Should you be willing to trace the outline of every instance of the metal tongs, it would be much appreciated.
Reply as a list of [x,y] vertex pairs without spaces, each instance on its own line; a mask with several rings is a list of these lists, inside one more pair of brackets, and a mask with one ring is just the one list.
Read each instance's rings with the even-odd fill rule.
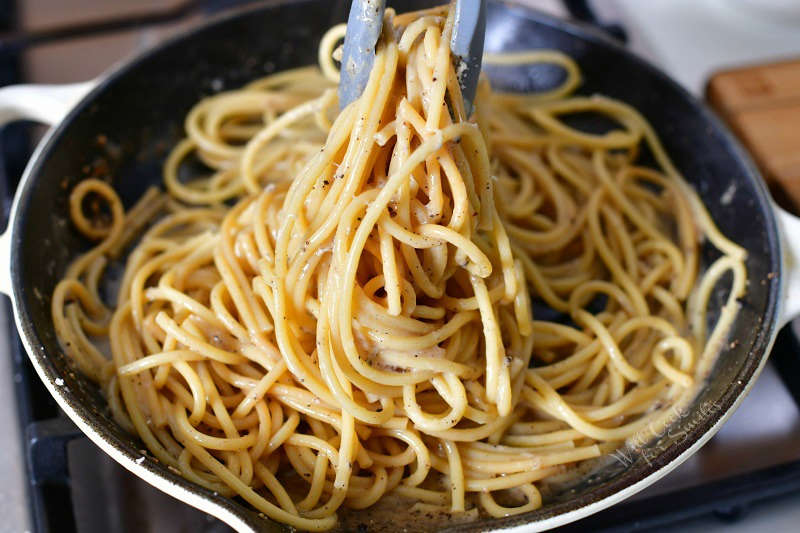
[[[374,61],[376,46],[382,30],[384,13],[386,5],[386,0],[353,0],[351,4],[343,50],[339,88],[339,100],[341,110],[359,97],[366,86]],[[467,115],[471,115],[481,67],[486,25],[486,0],[454,0],[455,18],[450,44],[451,53],[458,59],[457,72]]]

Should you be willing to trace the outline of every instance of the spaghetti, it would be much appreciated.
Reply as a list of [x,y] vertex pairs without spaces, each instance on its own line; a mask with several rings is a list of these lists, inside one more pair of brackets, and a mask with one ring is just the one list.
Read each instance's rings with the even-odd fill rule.
[[[140,437],[154,457],[193,482],[224,495],[240,497],[268,517],[306,531],[334,528],[339,508],[366,509],[387,495],[414,502],[412,510],[508,516],[540,507],[540,481],[568,472],[571,465],[605,454],[670,413],[668,408],[693,391],[732,321],[745,284],[744,251],[721,234],[669,160],[650,126],[633,108],[610,98],[571,96],[581,76],[573,60],[556,51],[486,57],[488,64],[556,64],[567,73],[562,85],[547,92],[524,94],[497,93],[482,79],[473,118],[466,117],[448,45],[453,22],[447,7],[396,16],[389,9],[368,85],[359,99],[338,113],[332,55],[344,28],[333,28],[320,45],[321,67],[287,71],[200,101],[185,119],[186,138],[171,151],[164,168],[165,194],[153,189],[126,214],[114,190],[104,181],[85,179],[71,192],[70,213],[77,230],[101,243],[71,264],[52,296],[53,320],[64,350],[82,372],[102,385],[116,420]],[[589,112],[610,117],[619,127],[602,135],[571,128],[564,115]],[[99,289],[108,263],[128,253],[115,304],[102,302]],[[709,293],[724,279],[733,279],[727,302],[708,331]],[[700,239],[706,237],[721,252],[704,274],[698,273]],[[90,198],[106,204],[111,223],[98,225],[83,212]],[[208,176],[185,176],[191,158],[210,168]],[[643,145],[653,154],[658,169],[636,165]],[[532,303],[560,315],[545,321],[532,314]],[[108,341],[110,361],[99,346]]]

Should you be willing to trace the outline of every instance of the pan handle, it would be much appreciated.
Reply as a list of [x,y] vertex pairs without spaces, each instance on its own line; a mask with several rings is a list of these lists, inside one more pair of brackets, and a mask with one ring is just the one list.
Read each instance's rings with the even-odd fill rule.
[[94,80],[80,83],[59,85],[13,85],[0,88],[0,126],[18,120],[31,120],[53,126],[60,122],[67,112],[95,86]]
[[780,230],[783,252],[783,267],[784,271],[783,284],[782,306],[779,316],[779,322],[780,328],[800,315],[800,218],[775,205],[774,210]]
[[[8,123],[20,120],[30,120],[52,126],[58,124],[75,105],[95,86],[96,82],[89,81],[80,83],[59,85],[13,85],[0,88],[0,127]],[[0,292],[10,296],[12,291],[10,263],[11,253],[11,232],[13,212],[13,207],[6,231],[0,236]],[[47,139],[46,135],[42,143]]]

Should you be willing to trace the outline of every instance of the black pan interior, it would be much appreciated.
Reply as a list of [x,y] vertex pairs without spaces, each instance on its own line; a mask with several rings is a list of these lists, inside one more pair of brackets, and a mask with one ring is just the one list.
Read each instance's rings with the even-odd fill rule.
[[[160,184],[160,170],[169,147],[181,137],[183,116],[196,101],[222,88],[232,88],[276,70],[314,63],[320,35],[333,23],[344,19],[344,2],[296,1],[268,4],[236,14],[172,42],[123,67],[107,79],[67,118],[42,152],[20,194],[14,228],[12,277],[16,299],[16,310],[32,356],[51,381],[60,376],[65,381],[64,398],[93,428],[125,453],[138,458],[142,445],[113,422],[96,387],[72,370],[58,347],[50,317],[50,294],[71,259],[89,246],[74,230],[67,219],[67,199],[70,188],[86,175],[108,176],[129,207],[150,184]],[[688,412],[627,465],[611,460],[578,486],[553,495],[550,502],[537,512],[492,522],[504,526],[541,519],[582,507],[630,486],[673,460],[715,424],[740,394],[761,361],[775,326],[780,266],[776,229],[766,192],[752,165],[719,122],[670,80],[594,30],[561,22],[529,10],[500,3],[489,5],[487,51],[556,48],[578,60],[585,78],[579,93],[602,93],[632,104],[652,123],[678,168],[695,187],[723,232],[748,250],[749,289],[730,337],[737,342],[725,347],[706,385]],[[498,83],[519,90],[532,90],[552,82],[553,71],[519,71],[498,73]],[[187,487],[192,485],[154,462],[146,461],[145,466]],[[398,12],[426,6],[435,2],[391,1]],[[242,506],[214,498],[241,515],[248,514]],[[729,204],[719,200],[732,184],[736,188]],[[473,524],[462,530],[485,529],[486,524]]]

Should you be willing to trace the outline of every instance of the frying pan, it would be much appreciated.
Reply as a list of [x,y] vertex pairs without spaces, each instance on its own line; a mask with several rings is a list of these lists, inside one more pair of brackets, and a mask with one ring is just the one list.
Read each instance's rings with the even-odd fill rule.
[[[282,526],[264,520],[238,500],[224,498],[189,482],[142,453],[142,443],[115,423],[97,387],[75,371],[60,350],[50,316],[50,294],[71,259],[89,247],[68,222],[68,191],[89,171],[108,175],[128,207],[152,184],[159,184],[167,148],[181,138],[183,117],[193,104],[221,87],[232,88],[273,71],[315,62],[318,39],[331,24],[342,20],[345,12],[327,1],[300,0],[280,3],[274,1],[224,16],[137,57],[92,82],[70,86],[19,86],[0,89],[0,121],[30,118],[53,126],[35,151],[15,195],[7,231],[0,239],[0,289],[12,299],[17,328],[35,369],[60,406],[87,436],[128,470],[167,493],[225,521],[239,531],[278,531]],[[775,207],[754,167],[732,136],[706,108],[665,75],[594,30],[513,5],[495,2],[488,7],[487,51],[551,48],[564,51],[578,62],[584,74],[582,94],[602,93],[632,104],[652,123],[678,168],[697,191],[723,233],[748,250],[747,267],[750,281],[730,337],[697,397],[666,430],[624,461],[607,459],[572,486],[553,492],[540,510],[517,516],[453,527],[459,531],[540,530],[566,524],[619,502],[663,477],[706,443],[744,398],[762,368],[779,327],[800,312],[800,221]],[[499,85],[518,90],[536,90],[553,83],[559,73],[539,67],[493,72]],[[399,11],[425,7],[433,2],[396,0],[390,3]],[[725,295],[722,287],[711,301],[721,303]],[[714,258],[709,249],[703,252],[704,266]]]

